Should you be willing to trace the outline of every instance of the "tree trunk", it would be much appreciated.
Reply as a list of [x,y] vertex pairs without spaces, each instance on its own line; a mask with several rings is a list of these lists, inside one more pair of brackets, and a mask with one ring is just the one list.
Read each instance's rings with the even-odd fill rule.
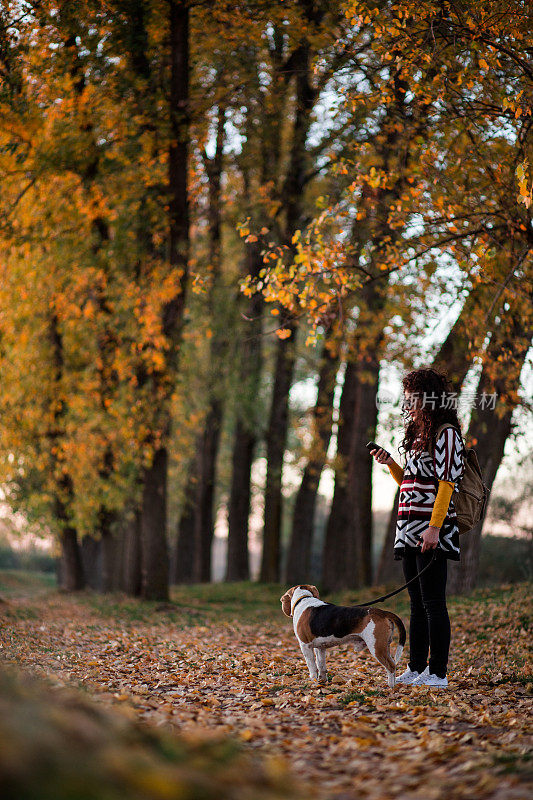
[[61,548],[61,567],[60,571],[61,581],[60,588],[66,591],[71,592],[80,590],[84,588],[85,582],[83,573],[81,555],[76,530],[71,527],[65,527],[60,536]]
[[100,586],[101,568],[100,564],[101,558],[101,540],[95,538],[89,535],[85,535],[82,539],[80,545],[80,553],[83,573],[87,587],[95,591],[100,591]]
[[[380,348],[384,338],[385,316],[383,312],[388,284],[380,288],[380,252],[384,242],[392,243],[399,236],[398,231],[390,227],[389,219],[391,204],[399,199],[406,184],[408,162],[407,151],[399,140],[407,114],[404,102],[407,86],[397,72],[390,84],[396,99],[381,123],[381,131],[375,142],[376,151],[386,173],[392,160],[391,171],[400,170],[392,187],[384,187],[374,191],[366,186],[362,194],[363,220],[352,227],[352,257],[355,268],[361,268],[373,278],[364,284],[359,294],[359,313],[356,330],[351,347],[355,360],[351,377],[350,404],[345,411],[351,418],[347,426],[345,415],[346,439],[340,452],[345,462],[345,476],[337,492],[337,474],[334,498],[327,531],[325,557],[325,575],[328,588],[354,588],[371,583],[373,526],[372,503],[372,458],[365,446],[368,440],[374,438],[377,419],[376,399],[378,388]],[[336,538],[342,550],[342,563],[335,565]],[[370,251],[370,264],[360,264],[365,248]],[[398,153],[403,150],[405,155],[398,163]]]
[[199,468],[195,521],[195,554],[194,572],[196,581],[205,582],[211,580],[212,563],[212,548],[214,533],[214,500],[216,480],[216,467],[224,407],[218,386],[226,354],[228,333],[224,318],[220,320],[219,286],[221,275],[221,181],[223,166],[223,158],[225,109],[224,105],[219,105],[217,125],[216,148],[214,156],[210,158],[204,152],[204,162],[209,182],[209,260],[212,276],[212,283],[209,296],[209,310],[212,332],[209,357],[213,377],[208,386],[209,405],[204,425],[203,435],[200,437],[197,457]]
[[[60,437],[63,430],[62,420],[66,409],[66,402],[55,402],[53,416],[54,424],[48,435],[51,474],[53,475],[54,511],[60,527],[60,538],[61,552],[59,572],[60,586],[66,591],[76,591],[84,588],[85,584],[80,551],[76,530],[70,523],[68,510],[73,498],[73,485],[69,474],[63,471],[63,466],[59,463],[57,455],[60,445]],[[61,394],[64,366],[63,340],[57,314],[53,312],[49,320],[49,334],[53,360],[53,376],[55,385],[56,399],[64,400]]]
[[[260,118],[260,162],[257,178],[267,193],[280,184],[279,166],[282,154],[282,134],[285,123],[285,102],[292,75],[297,74],[296,94],[302,99],[302,55],[307,50],[300,47],[290,56],[291,69],[286,69],[285,36],[282,26],[274,25],[272,35],[273,46],[270,50],[273,75],[267,98],[263,95],[261,86],[256,82],[256,90],[248,105],[246,140],[249,146],[243,150],[240,159],[243,178],[245,203],[248,214],[258,228],[266,221],[257,215],[252,176],[257,156],[252,144],[257,130],[256,119]],[[234,447],[232,457],[233,473],[228,512],[229,530],[227,580],[249,579],[248,546],[248,522],[251,495],[250,484],[252,460],[257,438],[254,407],[247,409],[245,402],[237,410]],[[306,156],[305,149],[306,134],[302,125],[303,106],[297,99],[294,126],[295,136],[292,141],[286,180],[282,188],[282,207],[286,214],[285,230],[281,234],[281,239],[286,241],[292,238],[295,220],[299,219],[304,173],[301,167]],[[252,322],[244,337],[240,377],[244,396],[256,400],[262,364],[261,331],[261,318],[263,306],[263,296],[259,291],[251,300],[246,315]],[[256,243],[247,245],[248,274],[256,280],[263,265],[260,247]],[[259,61],[253,64],[251,79],[257,81],[260,70]],[[256,97],[261,97],[260,105],[254,109]],[[279,192],[275,189],[273,199],[278,199]]]
[[[54,501],[55,516],[61,526],[60,535],[61,552],[60,587],[66,591],[75,591],[83,589],[85,585],[80,549],[76,529],[70,524],[67,504],[70,505],[73,497],[73,485],[69,474],[62,471],[60,476],[55,478],[54,485],[55,496]],[[60,389],[63,378],[64,362],[63,340],[59,327],[59,321],[56,313],[53,313],[49,321],[49,332],[53,356],[54,380],[58,397],[61,397]],[[65,403],[56,403],[54,413],[54,425],[48,436],[49,440],[52,472],[56,477],[61,467],[58,463],[57,457],[58,443],[62,426],[62,421],[65,411]]]
[[[476,334],[476,319],[482,319],[487,307],[486,299],[479,284],[476,284],[470,291],[456,320],[434,358],[433,365],[435,369],[444,371],[452,383],[455,391],[460,392],[467,374],[472,364],[472,358],[471,354],[476,346],[480,346],[482,342],[475,342]],[[477,337],[481,336],[483,341],[485,332],[481,333],[477,331]]]
[[194,463],[189,468],[189,475],[185,495],[184,507],[181,512],[176,536],[172,581],[177,584],[194,583],[195,540],[196,522],[198,510],[197,501],[198,471],[197,453]]
[[[504,454],[505,443],[511,431],[513,410],[520,401],[517,391],[520,385],[520,376],[531,342],[531,330],[527,328],[527,312],[518,304],[493,332],[487,350],[486,360],[480,378],[477,394],[478,403],[473,409],[467,439],[475,449],[486,486],[491,490]],[[453,565],[448,584],[448,591],[455,593],[469,593],[476,585],[478,577],[483,521],[471,531],[461,537],[461,561]],[[496,393],[497,397],[495,410],[489,402],[482,408],[481,399],[484,392],[486,396]]]
[[[171,139],[169,147],[168,172],[170,196],[168,204],[169,212],[169,264],[180,275],[174,296],[162,309],[162,331],[171,345],[167,359],[167,373],[176,369],[182,331],[188,273],[189,231],[188,168],[189,132],[189,4],[183,1],[169,0],[170,52],[170,123]],[[168,599],[168,556],[166,520],[167,474],[168,456],[166,442],[170,433],[170,413],[168,407],[169,398],[167,391],[163,400],[156,400],[161,427],[164,432],[164,442],[154,453],[152,464],[143,470],[143,492],[141,529],[142,549],[142,594],[145,599]],[[160,377],[154,374],[154,382],[159,385]],[[156,385],[156,393],[160,394],[160,386]]]
[[[476,441],[475,448],[483,475],[484,482],[490,490],[492,486],[502,459],[506,441],[511,429],[511,423],[512,411],[508,411],[502,418],[497,417],[495,412],[476,410],[476,418],[472,420],[468,433],[468,441]],[[453,564],[450,571],[450,578],[448,582],[448,592],[453,593],[469,593],[477,584],[483,521],[475,526],[471,531],[461,537],[460,546],[461,551],[460,562]],[[480,380],[480,387],[484,384]]]
[[267,471],[265,495],[263,539],[263,546],[260,576],[262,582],[279,582],[280,576],[282,497],[282,483],[283,461],[288,427],[289,395],[295,363],[295,349],[296,325],[287,325],[291,332],[289,337],[278,342],[274,382],[269,423],[266,441],[267,447]]
[[[117,540],[111,532],[108,522],[104,521],[101,527],[101,570],[100,591],[104,593],[108,593],[118,588],[118,577]],[[106,518],[109,515],[105,514]]]
[[142,597],[147,600],[169,600],[168,581],[168,550],[166,536],[166,517],[167,449],[161,446],[155,453],[152,465],[145,470],[143,477],[143,486],[141,527]]
[[[106,320],[97,336],[99,356],[97,369],[99,376],[100,405],[102,413],[106,414],[107,402],[116,386],[114,367],[117,341],[111,320],[112,312],[105,294],[109,276],[105,274],[107,261],[101,251],[109,241],[110,236],[108,223],[103,216],[98,215],[92,219],[93,234],[91,248],[94,258],[103,264],[104,280],[93,280],[91,287],[91,299],[96,301],[98,309]],[[99,591],[106,592],[112,591],[117,586],[116,565],[116,542],[111,533],[110,527],[112,516],[103,504],[98,511],[98,537],[99,541],[97,562],[99,573],[96,585]],[[85,189],[90,193],[99,174],[100,154],[92,118],[83,114],[81,128],[85,140],[89,142],[87,149],[87,158],[79,174]],[[76,46],[77,36],[72,30],[65,43],[68,50],[74,53],[70,72],[74,82],[77,101],[81,99],[86,83],[84,68]],[[112,446],[108,444],[105,450],[103,462],[99,471],[99,477],[105,487],[113,471],[114,457]]]
[[[267,437],[267,470],[264,514],[263,549],[260,576],[261,581],[277,583],[280,579],[281,533],[283,498],[282,493],[282,481],[283,463],[288,428],[289,398],[295,359],[296,324],[292,322],[284,326],[292,332],[289,337],[278,342],[273,392]],[[306,145],[311,119],[311,113],[317,96],[310,82],[311,49],[308,41],[304,40],[292,55],[292,70],[295,76],[295,111],[289,162],[282,194],[282,203],[286,211],[285,242],[290,243],[295,232],[301,224],[303,213],[303,199],[308,159]]]
[[309,581],[311,548],[313,535],[316,500],[322,471],[325,463],[332,430],[333,418],[333,405],[339,361],[338,354],[332,354],[327,338],[323,351],[318,384],[317,397],[313,413],[313,438],[310,457],[305,467],[295,503],[292,527],[292,534],[289,548],[286,572],[286,582],[292,585]]
[[[248,533],[251,493],[251,472],[255,447],[257,439],[257,402],[262,364],[262,315],[264,302],[261,292],[257,292],[250,298],[246,312],[246,316],[250,321],[243,334],[239,381],[241,391],[236,403],[236,422],[232,458],[232,478],[228,508],[228,542],[226,580],[231,581],[248,580],[250,576],[248,548]],[[248,272],[254,279],[258,277],[262,264],[260,249],[256,243],[247,244],[247,262]]]
[[343,457],[344,467],[343,474],[336,473],[334,497],[327,528],[324,557],[324,582],[328,589],[355,588],[372,583],[372,458],[365,446],[367,441],[374,438],[377,418],[376,398],[379,370],[378,359],[368,357],[363,373],[361,360],[351,364],[347,397],[345,403],[341,403],[343,415],[343,441],[339,441],[339,454]]
[[[339,438],[339,452],[344,463],[344,472],[337,492],[337,473],[334,498],[327,530],[325,559],[328,566],[325,572],[328,588],[355,588],[372,583],[372,544],[373,536],[372,493],[372,457],[364,445],[375,436],[377,413],[376,397],[378,388],[380,348],[383,338],[383,310],[384,294],[375,281],[362,289],[357,329],[350,347],[354,360],[349,363],[349,373],[348,398],[341,400],[343,422],[342,439]],[[334,565],[335,551],[342,548],[342,559],[340,564]],[[340,543],[335,547],[336,537]]]
[[344,570],[343,565],[348,544],[345,538],[350,522],[346,517],[347,511],[347,481],[348,457],[354,419],[354,410],[358,383],[357,374],[357,364],[353,361],[347,361],[343,387],[340,404],[337,439],[337,449],[335,475],[335,485],[331,508],[327,524],[323,552],[322,585],[325,591],[333,591],[344,586]]
[[230,581],[248,580],[250,576],[248,548],[248,521],[250,509],[251,491],[250,477],[256,438],[254,434],[246,428],[242,421],[238,419],[236,429],[232,463],[232,481],[228,515],[229,528],[226,579]]
[[402,576],[401,561],[394,561],[393,552],[396,529],[396,523],[398,511],[400,489],[398,486],[395,496],[392,510],[389,516],[388,522],[376,575],[376,583],[381,584],[399,580]]
[[355,416],[353,427],[348,460],[348,484],[349,526],[346,532],[347,549],[345,563],[346,574],[345,579],[348,588],[372,584],[373,517],[372,510],[372,471],[373,459],[365,445],[370,440],[375,438],[377,415],[376,397],[378,388],[379,370],[378,357],[368,355],[364,364],[360,363],[354,412]]
[[141,565],[141,515],[139,510],[136,510],[132,518],[127,521],[123,534],[124,540],[123,558],[122,587],[127,594],[136,597],[141,595],[142,584]]
[[223,403],[215,397],[211,403],[203,434],[201,438],[200,461],[200,478],[198,486],[196,509],[195,542],[196,540],[194,572],[196,581],[207,582],[211,581],[212,557],[212,547],[214,532],[214,500],[216,477],[216,464],[223,412]]

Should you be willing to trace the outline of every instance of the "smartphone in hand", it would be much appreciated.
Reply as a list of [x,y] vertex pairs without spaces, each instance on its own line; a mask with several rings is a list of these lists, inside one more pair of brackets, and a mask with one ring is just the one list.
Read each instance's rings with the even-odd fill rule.
[[387,456],[390,456],[390,453],[383,448],[375,442],[374,441],[370,441],[366,444],[366,448],[370,451],[374,450],[383,449]]

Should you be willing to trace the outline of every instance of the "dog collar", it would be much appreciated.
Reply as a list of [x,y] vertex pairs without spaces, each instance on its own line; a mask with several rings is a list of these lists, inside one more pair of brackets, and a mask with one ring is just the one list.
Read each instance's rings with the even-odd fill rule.
[[294,614],[294,610],[300,601],[310,596],[308,595],[302,595],[294,604],[294,606],[292,606],[292,611]]

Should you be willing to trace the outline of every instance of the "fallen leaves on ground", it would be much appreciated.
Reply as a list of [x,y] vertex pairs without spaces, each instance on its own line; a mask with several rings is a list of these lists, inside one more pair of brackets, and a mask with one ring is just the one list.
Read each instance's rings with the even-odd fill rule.
[[3,800],[142,800],[293,800],[300,797],[284,765],[277,759],[248,754],[228,737],[187,739],[140,725],[114,710],[98,708],[79,692],[63,689],[52,689],[45,683],[1,671],[0,676],[0,794]]
[[[448,798],[523,800],[527,792],[531,746],[529,722],[532,704],[529,585],[523,584],[479,591],[469,598],[451,598],[449,605],[453,628],[448,689],[398,686],[390,692],[383,669],[366,653],[355,654],[348,646],[327,651],[330,684],[320,688],[311,683],[289,621],[274,601],[278,588],[270,589],[271,604],[265,604],[265,588],[243,588],[243,606],[239,614],[239,586],[180,589],[178,605],[156,608],[119,599],[99,601],[92,596],[63,596],[49,590],[39,596],[12,594],[0,608],[2,659],[38,674],[50,676],[59,684],[81,686],[105,703],[118,704],[129,714],[161,727],[194,734],[232,734],[250,750],[287,758],[293,774],[313,786],[320,798],[391,798],[437,800]],[[196,614],[202,623],[183,627],[179,606],[189,596],[188,614]],[[253,595],[264,604],[254,610]],[[398,670],[405,669],[405,655]]]

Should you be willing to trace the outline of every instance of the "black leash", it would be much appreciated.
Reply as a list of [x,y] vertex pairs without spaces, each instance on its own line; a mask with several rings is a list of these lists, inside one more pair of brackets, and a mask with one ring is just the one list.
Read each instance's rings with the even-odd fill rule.
[[433,555],[431,559],[427,565],[416,575],[402,586],[395,590],[389,593],[367,603],[363,603],[355,604],[355,607],[368,606],[373,605],[377,603],[387,599],[397,594],[407,587],[411,583],[417,579],[423,572],[429,568],[434,561],[437,555],[437,546],[434,550]]

